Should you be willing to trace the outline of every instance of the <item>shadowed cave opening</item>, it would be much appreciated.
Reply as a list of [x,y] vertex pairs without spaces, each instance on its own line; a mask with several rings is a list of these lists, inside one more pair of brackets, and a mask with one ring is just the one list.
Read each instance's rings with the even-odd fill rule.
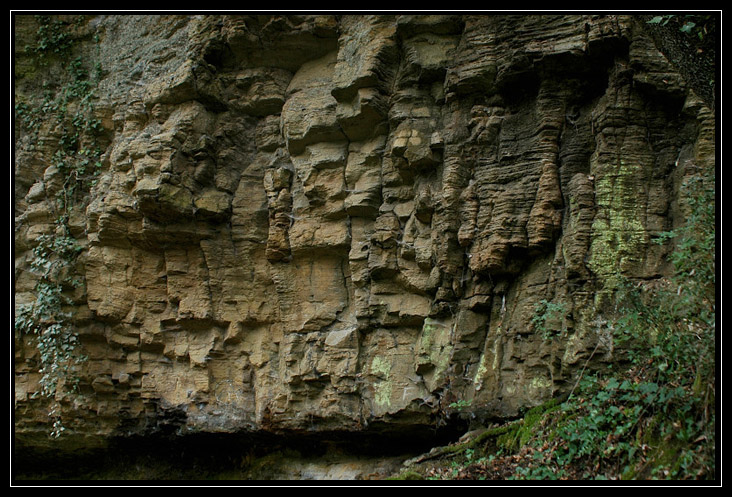
[[[150,435],[139,435],[114,438],[103,448],[63,452],[16,446],[13,452],[13,477],[19,481],[88,480],[252,480],[261,479],[280,480],[295,479],[287,466],[292,464],[305,465],[315,461],[350,464],[360,460],[374,466],[374,461],[392,461],[392,466],[424,453],[435,447],[456,442],[469,428],[464,419],[454,418],[438,428],[424,425],[384,426],[373,425],[362,432],[330,431],[275,433],[252,432],[248,433],[199,433],[183,435],[161,432]],[[323,470],[322,479],[328,479],[328,474]],[[311,475],[308,479],[321,479]]]

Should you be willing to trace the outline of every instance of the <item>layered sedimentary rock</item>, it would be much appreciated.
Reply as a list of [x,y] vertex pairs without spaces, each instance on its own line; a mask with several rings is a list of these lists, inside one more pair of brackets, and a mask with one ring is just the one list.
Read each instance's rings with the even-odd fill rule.
[[[714,119],[628,16],[378,15],[314,16],[101,16],[84,20],[80,47],[101,62],[104,73],[94,98],[107,138],[102,173],[73,232],[84,250],[78,269],[85,285],[73,295],[74,326],[86,355],[77,392],[57,395],[68,439],[95,441],[171,428],[178,432],[347,432],[441,425],[458,404],[482,419],[509,417],[571,389],[582,369],[614,360],[611,328],[606,326],[613,290],[620,278],[651,280],[665,273],[667,247],[652,243],[655,235],[681,222],[675,195],[681,180],[694,166],[713,161]],[[34,275],[28,266],[38,235],[49,231],[49,197],[54,175],[43,149],[28,153],[20,137],[16,165],[15,306],[33,300]],[[48,430],[47,403],[32,394],[38,391],[37,352],[28,338],[15,334],[15,435],[31,444]],[[537,304],[550,301],[561,310],[536,329]],[[18,92],[35,77],[31,70],[18,76]]]

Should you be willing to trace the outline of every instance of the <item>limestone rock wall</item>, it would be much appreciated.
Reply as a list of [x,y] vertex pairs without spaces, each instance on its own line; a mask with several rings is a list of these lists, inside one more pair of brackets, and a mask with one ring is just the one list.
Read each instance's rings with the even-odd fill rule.
[[[181,432],[366,430],[372,427],[437,426],[460,404],[483,418],[512,416],[572,388],[581,368],[613,361],[612,336],[604,318],[612,307],[612,288],[620,276],[650,280],[666,272],[666,247],[651,243],[655,235],[682,221],[674,195],[681,179],[693,166],[713,159],[714,120],[629,17],[564,15],[127,16],[88,17],[80,28],[79,50],[100,61],[104,73],[94,97],[106,137],[102,172],[76,225],[75,236],[84,249],[78,269],[85,283],[73,296],[74,325],[87,355],[76,394],[58,394],[68,437],[106,438],[172,428]],[[32,302],[34,275],[27,265],[38,236],[50,230],[48,192],[54,178],[44,149],[29,151],[22,132],[16,147],[15,302]],[[15,334],[15,423],[17,435],[29,437],[48,429],[47,404],[31,395],[38,390],[37,352],[28,338]],[[37,73],[16,71],[16,91],[32,98]],[[542,301],[562,310],[542,322],[535,318]],[[15,37],[32,33],[32,19],[21,19]],[[31,63],[17,53],[19,69]]]

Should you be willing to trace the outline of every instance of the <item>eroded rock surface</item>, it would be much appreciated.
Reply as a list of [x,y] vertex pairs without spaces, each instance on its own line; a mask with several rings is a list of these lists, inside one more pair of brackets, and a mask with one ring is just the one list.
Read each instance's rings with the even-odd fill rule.
[[[178,432],[343,431],[441,425],[457,405],[468,405],[475,418],[509,417],[571,389],[582,367],[614,360],[611,332],[604,323],[618,277],[651,279],[665,273],[667,248],[651,243],[655,235],[681,222],[675,195],[682,178],[697,165],[714,160],[714,119],[628,16],[460,16],[456,15],[222,16],[101,16],[84,20],[82,45],[105,69],[94,98],[108,138],[102,172],[74,233],[85,251],[78,269],[86,284],[74,295],[73,318],[86,355],[77,393],[58,396],[67,430],[61,440],[97,441],[172,427]],[[20,136],[16,164],[15,305],[32,300],[34,276],[27,266],[38,235],[48,231],[53,173],[43,147],[28,153]],[[15,335],[15,427],[18,438],[35,444],[48,429],[47,404],[31,395],[38,390],[37,352],[27,338]],[[553,302],[563,310],[538,331],[533,318],[540,301]],[[30,71],[19,76],[15,92],[29,93],[36,73]],[[15,36],[29,36],[33,20],[23,19]]]

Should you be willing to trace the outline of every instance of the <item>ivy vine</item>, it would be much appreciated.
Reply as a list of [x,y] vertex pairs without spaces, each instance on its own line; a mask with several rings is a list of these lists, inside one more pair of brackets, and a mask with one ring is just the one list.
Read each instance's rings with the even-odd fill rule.
[[[70,294],[84,285],[84,277],[76,271],[83,248],[72,233],[70,219],[75,210],[82,209],[101,169],[102,150],[97,141],[102,130],[101,122],[94,114],[93,96],[102,71],[98,62],[91,71],[83,58],[77,57],[64,65],[55,90],[48,88],[40,104],[21,101],[15,105],[16,115],[24,131],[32,136],[31,143],[38,141],[41,124],[52,124],[58,135],[58,142],[47,159],[61,180],[59,187],[44,184],[49,207],[54,215],[53,230],[38,237],[29,262],[30,271],[37,277],[34,289],[35,299],[16,308],[14,327],[22,336],[34,336],[39,359],[40,391],[35,393],[53,401],[50,414],[53,424],[50,435],[57,438],[64,431],[58,399],[64,393],[78,391],[77,368],[86,358],[82,352],[79,337],[74,327],[70,310],[74,304]],[[52,60],[71,56],[74,39],[68,28],[80,25],[81,17],[72,26],[48,16],[35,16],[38,23],[35,46],[25,48],[27,53],[36,58],[39,65],[47,66]]]

